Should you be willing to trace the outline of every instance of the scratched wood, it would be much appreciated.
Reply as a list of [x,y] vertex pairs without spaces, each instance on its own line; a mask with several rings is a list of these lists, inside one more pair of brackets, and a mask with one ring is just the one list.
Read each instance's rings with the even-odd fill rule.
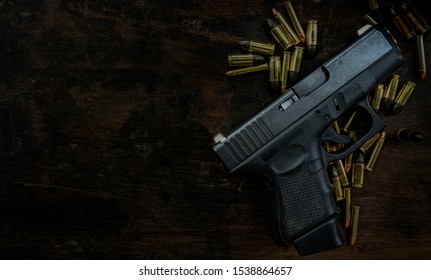
[[[140,1],[136,0],[110,1],[59,0],[13,1],[1,0],[0,8],[0,168],[0,258],[5,259],[428,259],[431,251],[430,157],[430,79],[418,80],[415,41],[398,39],[407,61],[398,71],[403,81],[410,80],[418,84],[401,114],[393,116],[380,115],[388,124],[387,131],[389,135],[401,128],[415,129],[425,134],[425,141],[417,144],[397,142],[390,137],[384,145],[374,171],[365,173],[364,189],[353,191],[353,202],[361,206],[358,240],[356,245],[301,258],[293,248],[280,247],[271,240],[266,227],[263,185],[247,177],[228,175],[211,149],[213,135],[221,131],[228,132],[276,98],[270,90],[265,72],[236,78],[226,78],[227,54],[241,52],[236,43],[240,40],[274,41],[263,24],[274,6],[286,15],[282,1],[241,0],[233,1],[188,0]],[[367,1],[292,1],[304,27],[308,19],[318,19],[318,56],[303,61],[302,77],[336,53],[355,36],[355,31],[363,25],[362,18],[368,11]],[[426,53],[431,49],[431,34],[425,33]]]

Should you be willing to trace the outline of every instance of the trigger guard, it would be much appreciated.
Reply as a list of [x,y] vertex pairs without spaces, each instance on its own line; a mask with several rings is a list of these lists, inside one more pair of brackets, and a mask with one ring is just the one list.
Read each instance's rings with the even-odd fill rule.
[[282,175],[290,172],[294,172],[297,169],[302,166],[302,164],[306,162],[308,156],[308,152],[303,146],[298,144],[294,144],[286,148],[274,157],[271,162],[270,167],[273,172],[279,175]]
[[325,141],[329,140],[335,143],[343,144],[347,144],[351,142],[352,140],[349,136],[337,133],[335,129],[331,126],[327,126],[329,127],[323,132],[322,136],[322,140]]
[[323,149],[323,153],[325,158],[326,158],[326,162],[330,162],[334,160],[342,159],[358,149],[369,139],[377,133],[382,131],[386,126],[386,122],[381,119],[371,107],[367,99],[368,98],[364,98],[359,100],[355,107],[363,109],[368,115],[371,121],[371,126],[369,130],[361,137],[357,141],[353,143],[340,153],[330,153]]

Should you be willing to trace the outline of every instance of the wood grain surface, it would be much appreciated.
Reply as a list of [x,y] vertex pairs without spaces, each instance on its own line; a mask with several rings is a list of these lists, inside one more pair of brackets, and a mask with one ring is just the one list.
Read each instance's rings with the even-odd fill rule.
[[[352,193],[352,202],[361,206],[357,244],[301,258],[293,247],[280,247],[273,242],[267,230],[262,184],[247,177],[229,175],[212,150],[213,136],[219,132],[229,132],[278,96],[269,89],[267,72],[238,77],[226,77],[228,53],[242,53],[238,46],[238,40],[274,41],[263,23],[271,14],[271,9],[276,6],[285,16],[284,1],[241,0],[231,1],[197,0],[94,0],[52,0],[22,1],[0,0],[0,259],[427,259],[431,256],[430,101],[430,73],[424,81],[418,78],[415,40],[404,40],[393,26],[387,26],[397,39],[407,61],[398,71],[402,81],[414,81],[417,86],[402,112],[393,116],[379,114],[388,124],[387,131],[389,135],[402,128],[418,130],[426,137],[422,143],[398,142],[391,137],[385,142],[374,170],[365,174],[364,188]],[[334,55],[355,37],[356,30],[363,26],[362,18],[369,10],[367,1],[329,0],[292,1],[301,23],[305,26],[308,19],[318,19],[318,52],[315,58],[303,60],[302,77]],[[425,34],[426,55],[430,54],[431,38],[430,31]]]

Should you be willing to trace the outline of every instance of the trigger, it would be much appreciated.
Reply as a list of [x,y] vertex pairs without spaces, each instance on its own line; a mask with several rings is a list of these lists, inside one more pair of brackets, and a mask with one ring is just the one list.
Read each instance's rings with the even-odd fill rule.
[[346,144],[352,141],[352,139],[348,136],[341,134],[337,133],[335,129],[331,126],[330,126],[323,132],[322,136],[322,140],[325,141],[329,140],[335,143],[342,144]]

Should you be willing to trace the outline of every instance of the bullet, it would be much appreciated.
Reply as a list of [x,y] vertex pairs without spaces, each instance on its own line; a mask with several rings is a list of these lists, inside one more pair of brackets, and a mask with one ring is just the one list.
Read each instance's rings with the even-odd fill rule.
[[368,149],[372,147],[375,142],[380,137],[380,133],[377,133],[369,139],[362,145],[360,149],[364,152],[362,153],[367,153]]
[[299,78],[302,64],[304,51],[304,47],[299,46],[295,46],[293,51],[291,57],[288,74],[288,81],[291,83],[295,83],[298,79]]
[[281,60],[279,56],[273,56],[269,57],[269,82],[274,92],[279,92],[281,87]]
[[265,58],[263,55],[257,54],[229,54],[228,57],[228,65],[231,67],[243,67],[254,66],[262,64],[265,62]]
[[363,20],[364,22],[375,26],[379,24],[378,23],[370,14],[371,13],[367,13],[363,18]]
[[396,132],[397,139],[400,141],[405,141],[409,142],[416,143],[422,142],[424,138],[422,134],[419,131],[406,129],[401,129]]
[[239,41],[239,46],[243,49],[249,52],[256,53],[264,55],[269,56],[273,55],[275,50],[275,44],[265,43],[253,41]]
[[380,19],[382,18],[382,13],[381,15],[380,7],[377,0],[368,0],[369,7],[371,11],[371,13]]
[[[344,168],[347,177],[348,172],[349,173],[352,168],[353,164],[353,157],[354,153],[350,153],[345,159]],[[358,140],[357,135],[355,131],[349,131],[349,137],[353,140],[351,141],[355,142]]]
[[244,75],[257,72],[264,71],[268,70],[268,64],[266,63],[260,65],[254,66],[245,67],[227,71],[226,74],[226,76],[231,76],[229,77]]
[[341,183],[342,186],[348,186],[350,183],[346,174],[345,170],[344,165],[341,159],[335,161],[337,169],[338,170]]
[[357,111],[354,111],[342,129],[344,132],[348,133],[349,131],[349,129],[355,118],[357,114]]
[[297,16],[295,11],[292,6],[291,1],[286,1],[285,3],[285,7],[293,24],[295,30],[300,40],[304,43],[306,43],[306,36],[301,24],[300,23]]
[[309,20],[307,26],[306,40],[307,46],[307,47],[306,51],[309,58],[314,57],[316,53],[317,49],[317,38],[318,32],[317,34],[318,29],[317,25],[318,21],[316,20]]
[[353,246],[356,244],[357,236],[358,224],[359,220],[360,206],[352,205],[351,224],[351,228],[349,234],[349,243],[352,247]]
[[415,7],[410,1],[406,1],[407,4],[412,11],[412,12],[425,28],[427,30],[429,29],[430,25],[430,21],[429,17],[425,16],[425,14],[424,14]]
[[376,142],[372,151],[369,157],[366,166],[365,164],[365,169],[369,171],[372,171],[374,167],[375,163],[383,145],[384,141],[385,141],[386,133],[384,130],[380,135]]
[[332,126],[339,135],[341,132],[339,124],[337,120],[335,120],[334,122],[333,120]]
[[353,168],[352,173],[352,187],[358,188],[362,188],[363,186],[364,173],[365,161],[365,157],[363,152],[360,149],[355,152]]
[[335,199],[336,201],[340,201],[343,200],[344,196],[342,188],[338,170],[335,164],[334,163],[330,163],[328,166],[328,176],[332,184],[334,189],[334,193]]
[[272,9],[272,13],[274,17],[282,28],[292,44],[292,45],[296,45],[300,43],[301,41],[297,35],[294,30],[286,20],[283,15],[274,8]]
[[272,20],[268,18],[265,22],[270,31],[270,32],[272,36],[280,46],[283,49],[288,49],[292,47],[293,45],[290,41],[286,34],[284,32],[280,25],[279,25]]
[[409,23],[400,16],[398,14],[394,6],[391,6],[389,9],[390,13],[395,24],[402,35],[405,39],[409,39],[413,37],[416,33]]
[[381,100],[380,108],[384,111],[388,112],[390,109],[395,98],[398,88],[399,81],[400,77],[398,74],[392,74],[392,76],[387,87],[386,88],[383,96]]
[[416,9],[410,4],[406,2],[405,2],[400,5],[403,12],[403,15],[408,22],[412,25],[417,32],[419,34],[423,34],[427,31],[429,30],[430,26],[429,21],[427,21],[425,17],[419,13],[417,9]]
[[410,81],[406,81],[403,85],[395,99],[393,103],[393,105],[391,109],[391,115],[395,115],[400,113],[404,107],[407,101],[410,97],[416,85],[416,84]]
[[284,50],[283,53],[282,67],[281,82],[281,92],[283,93],[287,89],[288,77],[289,70],[291,57],[291,52],[287,50]]
[[424,46],[423,35],[417,35],[416,38],[417,38],[418,54],[419,63],[418,64],[419,68],[418,66],[419,77],[422,79],[425,79],[426,75],[426,65],[425,50]]
[[371,107],[375,110],[373,111],[378,112],[380,107],[381,100],[385,89],[385,86],[382,84],[378,84],[375,89],[374,92],[371,104]]
[[345,228],[349,228],[351,221],[351,188],[344,188],[344,218]]
[[368,0],[369,7],[372,12],[373,12],[379,9],[379,5],[377,1],[378,0]]

